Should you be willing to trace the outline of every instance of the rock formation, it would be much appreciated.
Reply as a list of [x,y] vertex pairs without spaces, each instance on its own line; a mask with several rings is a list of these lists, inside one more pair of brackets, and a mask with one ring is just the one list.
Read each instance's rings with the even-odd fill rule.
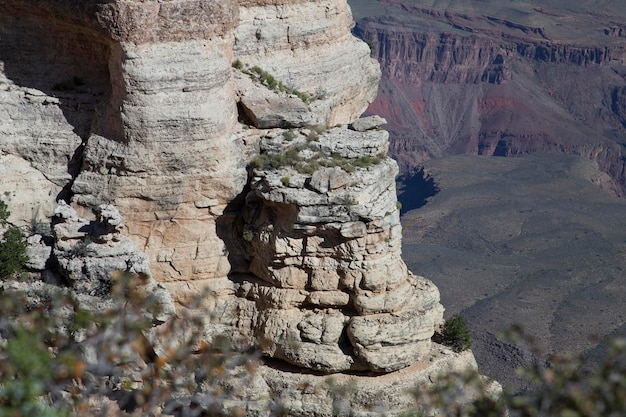
[[[229,1],[44,1],[0,0],[0,89],[0,112],[6,116],[0,124],[0,156],[11,174],[21,168],[39,183],[22,194],[19,176],[9,175],[0,184],[13,215],[11,222],[24,227],[56,216],[48,235],[31,239],[31,269],[49,268],[48,256],[66,281],[88,297],[105,294],[114,270],[124,270],[146,277],[147,290],[164,308],[164,321],[173,310],[169,293],[180,308],[204,289],[215,316],[207,319],[206,338],[223,333],[253,341],[263,354],[289,367],[289,372],[269,365],[260,372],[267,395],[275,396],[286,389],[302,391],[289,415],[327,415],[302,390],[302,377],[320,385],[326,376],[298,376],[299,371],[327,374],[345,371],[383,373],[387,385],[407,386],[447,369],[476,366],[470,353],[459,355],[445,352],[430,340],[443,315],[437,288],[425,278],[411,274],[400,257],[401,229],[395,193],[396,163],[387,156],[388,134],[379,127],[386,121],[378,117],[359,118],[375,96],[380,73],[367,45],[351,35],[351,11],[344,0],[300,1],[233,0]],[[354,404],[379,404],[395,413],[413,402],[408,396],[384,398],[375,379]]]
[[561,152],[583,156],[593,160],[608,177],[596,180],[600,185],[619,196],[626,191],[623,147],[620,138],[624,132],[621,98],[626,70],[626,53],[615,28],[610,29],[611,13],[622,13],[615,7],[607,14],[590,15],[579,2],[572,2],[567,11],[531,1],[524,5],[505,6],[495,1],[469,12],[454,2],[444,8],[436,4],[413,5],[409,1],[355,2],[354,8],[375,17],[366,17],[358,22],[355,33],[375,45],[375,54],[381,64],[382,76],[379,94],[370,111],[386,117],[391,135],[390,153],[398,160],[402,172],[408,172],[423,160],[447,154],[463,153],[500,156],[511,156],[540,151]]

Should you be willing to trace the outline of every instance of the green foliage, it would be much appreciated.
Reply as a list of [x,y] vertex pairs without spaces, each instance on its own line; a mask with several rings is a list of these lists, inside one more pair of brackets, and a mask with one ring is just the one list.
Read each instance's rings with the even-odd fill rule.
[[[513,395],[505,391],[500,393],[495,392],[489,380],[475,372],[469,372],[462,374],[448,374],[440,378],[430,386],[417,388],[414,392],[416,413],[422,412],[426,415],[477,417],[619,417],[626,415],[626,339],[619,338],[609,342],[605,358],[594,365],[589,363],[581,356],[565,354],[548,357],[547,361],[537,360],[530,366],[518,369],[518,373],[526,379],[531,389]],[[518,328],[512,328],[508,336],[509,342],[522,344],[528,347],[537,355],[541,356],[531,339]]]
[[304,93],[296,89],[287,87],[283,82],[279,80],[273,75],[257,65],[249,68],[244,65],[238,58],[233,64],[234,68],[239,70],[248,75],[253,79],[268,87],[271,90],[277,92],[281,92],[294,95],[301,99],[304,103],[308,104],[315,95]]
[[220,404],[232,397],[232,393],[224,388],[226,382],[243,371],[253,374],[255,357],[236,350],[232,340],[217,337],[210,346],[202,336],[204,320],[211,313],[199,307],[200,297],[159,327],[159,342],[155,345],[152,336],[159,305],[140,290],[141,276],[122,274],[113,278],[112,295],[106,309],[88,310],[69,291],[48,285],[49,297],[33,297],[33,292],[24,293],[15,289],[0,291],[0,333],[5,340],[0,346],[0,416],[41,417],[61,417],[79,415],[128,416],[127,411],[137,415],[199,415],[190,404],[180,404],[174,399],[192,395],[202,387],[202,395],[216,404]]
[[26,253],[27,248],[27,244],[24,239],[20,230],[15,227],[10,227],[3,235],[3,239],[0,243],[0,278],[5,279],[15,276],[23,270],[23,265],[28,261],[28,257]]
[[[524,377],[536,388],[522,394],[508,397],[508,405],[519,417],[550,416],[567,417],[626,416],[626,339],[618,338],[608,343],[605,359],[596,364],[589,364],[583,357],[569,354],[560,354],[549,357],[547,363],[536,361],[531,367],[518,369],[519,374]],[[507,336],[533,344],[527,336],[518,328],[513,328]]]
[[[301,174],[310,175],[322,167],[339,167],[348,173],[352,173],[358,168],[366,168],[372,165],[380,164],[385,158],[384,154],[373,156],[363,156],[359,158],[348,158],[336,153],[331,153],[323,152],[318,142],[320,139],[319,134],[323,133],[326,128],[322,126],[306,126],[309,131],[306,138],[306,142],[295,145],[291,145],[284,153],[272,152],[263,153],[255,158],[252,162],[253,167],[264,170],[277,169],[284,167],[291,167]],[[299,136],[291,130],[283,132],[283,139],[289,143]],[[303,151],[308,151],[306,156],[303,156]]]
[[283,138],[287,141],[291,141],[295,139],[298,135],[292,129],[286,130],[288,131],[283,132]]
[[441,333],[443,344],[452,348],[455,352],[459,352],[470,349],[472,345],[472,341],[470,332],[463,318],[459,315],[454,315],[445,321]]
[[288,186],[290,182],[290,178],[286,176],[281,178],[281,182],[284,186]]
[[298,90],[294,89],[290,91],[292,92],[291,93],[298,97],[302,101],[306,104],[308,104],[310,101],[310,96]]
[[10,217],[10,211],[9,213],[8,207],[4,201],[0,200],[0,226],[2,226],[6,225],[9,215]]
[[[27,244],[21,232],[17,227],[9,226],[3,234],[0,244],[0,279],[6,279],[17,276],[23,269],[24,264],[28,261],[27,250]],[[6,203],[0,200],[0,225],[6,226],[8,218],[10,214],[7,207]]]

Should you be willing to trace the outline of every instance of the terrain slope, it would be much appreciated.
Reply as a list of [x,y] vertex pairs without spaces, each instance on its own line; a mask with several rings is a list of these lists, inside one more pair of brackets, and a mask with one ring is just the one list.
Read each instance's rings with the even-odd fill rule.
[[383,73],[378,96],[369,111],[382,115],[389,121],[390,153],[398,160],[402,175],[398,180],[399,198],[403,205],[404,245],[403,255],[410,268],[432,278],[441,291],[447,316],[460,312],[470,324],[476,343],[474,350],[481,369],[514,389],[525,388],[511,370],[534,359],[529,349],[499,341],[498,334],[514,324],[521,324],[531,334],[544,354],[572,351],[598,359],[605,338],[625,334],[626,310],[623,306],[625,267],[624,199],[626,152],[626,67],[625,63],[626,3],[615,1],[455,1],[368,0],[351,2],[356,22],[355,34],[368,41]]
[[[530,349],[499,341],[499,335],[517,323],[534,338],[542,355],[569,352],[590,355],[591,360],[599,359],[605,338],[626,336],[626,311],[623,302],[626,296],[626,201],[606,193],[590,181],[598,169],[594,163],[584,158],[553,153],[543,153],[516,158],[498,158],[468,155],[449,156],[426,161],[424,169],[441,189],[424,206],[403,213],[403,255],[409,268],[429,276],[439,288],[448,315],[459,313],[468,321],[475,343],[473,350],[482,370],[511,388],[520,389],[526,387],[515,377],[514,368],[527,365],[534,359]],[[400,200],[407,207],[420,186],[407,182],[400,192]]]

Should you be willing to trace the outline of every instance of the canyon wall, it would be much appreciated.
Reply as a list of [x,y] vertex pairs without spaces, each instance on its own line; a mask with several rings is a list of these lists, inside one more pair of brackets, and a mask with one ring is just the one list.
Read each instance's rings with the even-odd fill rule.
[[[408,387],[447,370],[477,367],[470,352],[457,355],[430,340],[444,318],[438,290],[430,281],[409,271],[401,258],[401,228],[395,190],[396,162],[388,157],[388,133],[381,128],[384,118],[359,118],[376,96],[380,71],[367,45],[349,33],[353,24],[349,7],[344,0],[305,1],[133,1],[0,1],[0,115],[0,158],[3,175],[0,190],[12,213],[10,221],[33,236],[31,252],[40,254],[30,273],[56,285],[71,283],[85,297],[102,297],[107,287],[107,274],[121,268],[150,278],[147,292],[153,291],[169,313],[186,307],[191,299],[206,291],[204,303],[211,311],[203,330],[207,339],[226,334],[234,340],[244,340],[280,364],[262,369],[265,399],[288,393],[303,400],[291,408],[290,415],[328,415],[319,398],[306,398],[307,384],[325,384],[326,373],[385,374],[386,385]],[[398,413],[414,403],[407,392],[385,395],[375,378],[362,382],[362,395],[352,406],[364,413],[374,403]],[[312,372],[307,383],[303,385],[299,372]]]
[[[623,135],[625,131],[621,93],[626,83],[626,50],[608,20],[598,16],[588,19],[574,14],[567,23],[565,15],[546,9],[534,9],[514,21],[499,17],[497,9],[469,12],[457,10],[452,6],[446,10],[413,6],[408,2],[379,2],[386,5],[389,16],[364,18],[358,22],[355,33],[375,46],[375,54],[381,64],[382,72],[379,94],[369,111],[383,115],[388,121],[391,134],[391,154],[398,160],[402,172],[408,172],[422,160],[446,154],[465,153],[484,155],[508,156],[540,151],[563,152],[587,157],[595,161],[606,175],[595,181],[616,195],[623,195],[626,189]],[[538,27],[532,24],[533,19],[546,25]],[[581,34],[584,30],[589,31],[584,41]]]

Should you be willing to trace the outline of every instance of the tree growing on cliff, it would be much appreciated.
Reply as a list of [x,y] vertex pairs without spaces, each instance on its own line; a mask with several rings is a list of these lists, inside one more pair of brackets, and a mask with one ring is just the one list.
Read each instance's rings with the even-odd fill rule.
[[457,314],[446,320],[442,329],[442,338],[443,344],[452,348],[455,352],[459,352],[470,349],[472,345],[472,341],[470,332],[463,318]]
[[[23,265],[29,260],[26,252],[27,246],[21,231],[16,227],[12,226],[8,226],[0,241],[0,279],[6,279],[15,276],[23,270]],[[8,218],[10,213],[6,204],[0,200],[0,226],[6,227]]]

